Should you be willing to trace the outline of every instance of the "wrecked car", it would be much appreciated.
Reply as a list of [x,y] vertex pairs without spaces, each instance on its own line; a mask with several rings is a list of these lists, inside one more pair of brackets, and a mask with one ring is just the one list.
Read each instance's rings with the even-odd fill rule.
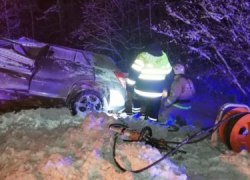
[[62,99],[70,110],[73,115],[78,115],[82,116],[91,111],[119,112],[123,110],[126,100],[125,77],[123,73],[119,72],[116,66],[107,56],[87,51],[81,50],[39,42],[28,38],[21,38],[17,40],[3,39],[0,48],[0,79],[1,77],[0,91],[27,94],[30,96],[40,96],[44,97]]

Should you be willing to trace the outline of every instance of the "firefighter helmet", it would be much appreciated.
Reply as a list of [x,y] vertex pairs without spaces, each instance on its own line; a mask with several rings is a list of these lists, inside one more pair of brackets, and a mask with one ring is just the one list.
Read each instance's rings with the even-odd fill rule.
[[185,72],[185,67],[181,64],[176,64],[173,68],[174,73],[177,74],[184,74]]

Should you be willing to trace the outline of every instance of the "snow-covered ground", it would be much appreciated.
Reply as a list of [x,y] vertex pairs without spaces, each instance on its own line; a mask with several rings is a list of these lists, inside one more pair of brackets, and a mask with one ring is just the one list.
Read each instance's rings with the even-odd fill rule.
[[[15,113],[11,112],[5,113],[0,116],[0,179],[63,179],[105,179],[109,180],[114,179],[144,179],[206,179],[250,179],[250,156],[248,152],[235,153],[228,151],[226,147],[222,144],[215,148],[211,146],[209,141],[205,140],[201,142],[184,146],[182,150],[186,150],[187,154],[178,153],[153,167],[143,172],[138,174],[127,172],[123,173],[118,169],[113,161],[112,156],[113,135],[108,128],[109,124],[115,122],[121,122],[103,113],[94,113],[89,115],[84,119],[77,117],[72,117],[66,108],[37,108],[39,109],[23,110]],[[162,156],[158,150],[142,143],[122,143],[120,140],[117,149],[117,157],[118,161],[128,168],[137,169],[141,168],[158,159]],[[153,137],[158,138],[163,138],[169,140],[180,140],[188,134],[192,133],[195,128],[185,127],[181,128],[178,132],[168,132],[168,128],[152,123],[145,122],[147,121],[126,118],[122,122],[138,130],[147,125],[153,129]]]

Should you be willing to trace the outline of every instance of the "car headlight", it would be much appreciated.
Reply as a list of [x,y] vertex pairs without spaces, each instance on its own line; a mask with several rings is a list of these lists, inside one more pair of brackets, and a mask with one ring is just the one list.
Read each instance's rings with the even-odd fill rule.
[[118,107],[123,106],[125,105],[125,101],[124,97],[120,91],[115,89],[110,89],[110,98],[109,107]]

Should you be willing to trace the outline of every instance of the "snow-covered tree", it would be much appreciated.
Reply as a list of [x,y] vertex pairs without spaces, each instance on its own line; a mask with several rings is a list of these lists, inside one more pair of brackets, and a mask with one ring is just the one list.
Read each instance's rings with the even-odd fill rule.
[[124,1],[120,1],[112,0],[110,1],[86,1],[82,2],[81,10],[82,14],[82,20],[79,28],[72,32],[72,36],[74,40],[74,43],[78,42],[82,48],[90,50],[109,54],[118,60],[129,61],[136,51],[141,51],[144,46],[145,46],[143,42],[151,36],[149,31],[152,31],[150,27],[150,18],[149,14],[150,8],[149,1],[130,0]]
[[161,22],[152,26],[152,29],[157,33],[161,34],[166,37],[170,46],[174,47],[178,46],[183,57],[182,62],[192,65],[195,69],[195,63],[198,67],[198,73],[207,76],[212,76],[216,75],[227,79],[237,86],[244,95],[250,94],[249,81],[250,83],[250,3],[246,0],[185,0],[183,1],[163,1],[159,4],[164,8],[160,11],[165,11],[165,15],[161,17]]
[[[226,79],[237,87],[243,94],[248,95],[250,91],[249,83],[250,81],[250,30],[249,26],[250,20],[250,4],[248,0],[184,0],[180,1],[166,0],[133,0],[119,1],[115,0],[105,1],[81,0],[68,2],[60,0],[50,2],[39,0],[16,0],[10,1],[4,0],[0,0],[0,35],[2,36],[14,38],[22,36],[26,36],[47,42],[63,44],[98,52],[104,53],[113,57],[117,60],[122,60],[122,64],[128,65],[130,60],[145,46],[148,39],[156,37],[162,44],[167,53],[172,64],[181,62],[186,64],[193,71],[191,72],[205,81],[208,76],[217,78]],[[41,4],[47,7],[40,8]]]
[[9,37],[17,36],[19,33],[20,21],[18,11],[17,3],[16,1],[0,0],[0,33],[2,36]]

